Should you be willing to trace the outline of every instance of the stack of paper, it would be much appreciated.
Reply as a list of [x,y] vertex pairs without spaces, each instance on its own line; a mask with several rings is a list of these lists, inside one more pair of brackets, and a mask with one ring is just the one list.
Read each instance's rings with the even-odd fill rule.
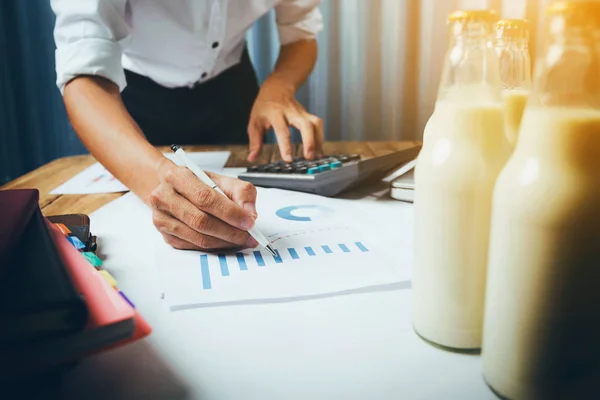
[[[83,194],[106,193],[124,192],[129,190],[126,186],[119,181],[99,163],[95,163],[65,183],[53,190],[50,194]],[[221,151],[217,152],[197,152],[187,153],[192,160],[199,166],[207,171],[220,172],[225,165],[230,155],[230,151]],[[172,160],[178,165],[183,165],[175,158],[173,153],[164,153],[166,157]]]

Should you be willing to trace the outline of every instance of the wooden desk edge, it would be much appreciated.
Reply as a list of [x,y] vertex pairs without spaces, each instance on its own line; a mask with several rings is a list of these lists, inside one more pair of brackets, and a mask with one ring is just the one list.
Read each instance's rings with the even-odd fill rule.
[[[74,213],[91,213],[116,198],[120,197],[125,193],[118,193],[87,195],[54,195],[49,192],[91,165],[96,161],[91,155],[75,155],[56,159],[0,187],[0,190],[26,188],[37,188],[40,192],[40,206],[44,214],[51,215]],[[368,158],[389,153],[394,151],[422,145],[421,141],[391,141],[369,142],[326,142],[324,149],[331,148],[333,152],[363,153]],[[245,160],[247,152],[244,147],[236,146],[185,146],[186,150],[193,151],[219,151],[228,150],[232,153],[226,166],[233,167],[244,166],[248,164]],[[264,155],[271,160],[279,159],[277,145],[266,145]],[[301,145],[294,145],[295,156],[301,154]],[[158,148],[162,151],[168,151],[168,146]]]

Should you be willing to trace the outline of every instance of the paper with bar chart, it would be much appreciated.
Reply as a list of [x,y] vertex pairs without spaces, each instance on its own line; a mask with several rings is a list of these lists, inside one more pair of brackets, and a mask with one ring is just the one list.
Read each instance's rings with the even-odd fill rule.
[[392,249],[363,229],[365,220],[360,217],[360,211],[345,201],[273,189],[259,189],[257,208],[259,216],[259,228],[269,239],[276,250],[277,257],[260,248],[229,252],[207,253],[172,249],[163,243],[157,246],[156,257],[163,298],[172,311],[209,306],[277,301],[290,301],[334,294],[347,293],[358,289],[375,288],[408,279],[408,266],[399,262]]

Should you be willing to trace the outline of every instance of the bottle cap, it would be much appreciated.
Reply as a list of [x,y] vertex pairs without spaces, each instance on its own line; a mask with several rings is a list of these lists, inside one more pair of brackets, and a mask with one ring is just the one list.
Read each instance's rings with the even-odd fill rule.
[[548,6],[545,13],[549,16],[562,16],[570,22],[577,24],[585,25],[591,23],[595,25],[600,23],[600,3],[596,0],[573,0],[569,1],[556,1]]
[[530,25],[528,20],[522,19],[505,19],[497,22],[497,29],[496,34],[497,38],[525,39],[529,39],[529,31]]
[[497,13],[493,10],[460,10],[451,13],[447,18],[448,23],[459,22],[476,21],[495,22],[499,19]]

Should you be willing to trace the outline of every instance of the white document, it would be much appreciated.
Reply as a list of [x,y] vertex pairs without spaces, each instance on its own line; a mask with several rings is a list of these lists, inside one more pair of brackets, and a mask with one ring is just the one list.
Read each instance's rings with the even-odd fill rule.
[[242,173],[246,172],[248,168],[223,168],[219,173],[219,174],[230,177],[237,178]]
[[[68,181],[53,190],[50,194],[83,194],[106,193],[124,192],[129,190],[126,186],[119,181],[99,163],[95,163]],[[216,172],[220,172],[225,165],[230,155],[230,151],[220,151],[216,152],[195,152],[187,153],[194,162],[207,171]],[[174,153],[164,153],[166,157],[172,160],[178,165],[184,165],[176,159]]]
[[344,294],[367,289],[376,289],[410,279],[410,249],[395,245],[387,233],[394,225],[385,228],[385,218],[375,227],[364,218],[370,215],[369,209],[381,207],[371,201],[351,201],[326,198],[319,196],[274,189],[259,189],[257,205],[259,229],[270,241],[278,253],[276,258],[261,248],[234,252],[210,253],[176,250],[161,241],[156,244],[156,261],[162,289],[162,297],[172,311],[208,306],[283,301],[317,298],[333,294]]

